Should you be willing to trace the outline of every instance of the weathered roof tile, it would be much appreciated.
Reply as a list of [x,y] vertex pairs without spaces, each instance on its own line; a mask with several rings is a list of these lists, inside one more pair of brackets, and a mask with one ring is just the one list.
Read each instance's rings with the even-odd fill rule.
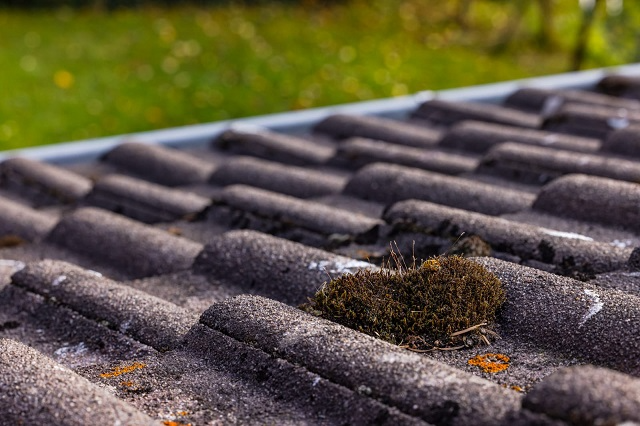
[[170,186],[175,186],[206,182],[216,166],[178,150],[155,145],[145,144],[134,142],[127,142],[119,145],[103,156],[102,160],[117,167],[118,169],[160,184]]
[[162,274],[189,268],[202,248],[201,244],[182,238],[174,236],[166,232],[100,209],[87,207],[79,209],[63,217],[47,238],[48,242],[58,245],[102,264],[115,265],[133,278]]
[[466,120],[479,120],[494,123],[503,124],[527,128],[537,128],[540,124],[540,117],[535,114],[527,113],[497,105],[466,102],[454,102],[435,99],[425,102],[413,113],[412,117],[437,125],[449,126],[458,122]]
[[514,212],[528,208],[532,202],[534,197],[530,194],[507,189],[462,178],[444,175],[406,167],[381,163],[376,163],[363,168],[350,180],[345,189],[345,194],[389,204],[399,201],[413,198],[484,213],[494,215]]
[[324,119],[314,126],[313,131],[331,136],[338,139],[342,139],[354,137],[359,137],[389,142],[390,143],[415,147],[433,147],[441,137],[440,131],[426,127],[379,117],[341,114],[334,114]]
[[216,138],[213,143],[214,147],[237,154],[254,156],[266,159],[299,166],[324,164],[334,155],[334,147],[308,143],[305,139],[273,132],[264,129],[242,128],[233,128],[226,131]]
[[436,149],[431,149],[407,147],[363,138],[352,138],[341,143],[338,147],[334,163],[351,168],[358,168],[376,162],[386,162],[433,171],[441,173],[455,175],[473,171],[479,162],[475,159],[465,156],[443,152]]
[[130,424],[147,425],[156,424],[150,417],[117,398],[109,392],[97,386],[31,348],[18,342],[6,339],[0,339],[0,410],[3,414],[3,421],[15,424],[48,424],[83,425],[95,423],[96,419],[105,424]]
[[122,175],[109,175],[97,181],[92,190],[84,199],[85,204],[113,211],[143,222],[149,223],[174,221],[197,213],[205,209],[211,203],[209,199],[181,190],[173,189]]
[[540,146],[579,152],[596,152],[600,148],[601,142],[597,139],[589,138],[531,129],[525,129],[517,127],[478,121],[463,121],[451,127],[441,140],[439,145],[444,148],[479,153],[483,153],[498,144],[505,142],[514,142],[531,145]]
[[262,160],[254,158],[237,156],[222,165],[211,175],[210,183],[220,185],[243,184],[261,188],[301,198],[315,197],[341,192],[345,184],[345,179],[339,176],[295,166],[286,166],[279,163]]
[[26,198],[37,205],[43,205],[65,203],[72,203],[83,197],[92,187],[90,180],[57,166],[25,158],[12,158],[0,163],[0,185],[5,188]]

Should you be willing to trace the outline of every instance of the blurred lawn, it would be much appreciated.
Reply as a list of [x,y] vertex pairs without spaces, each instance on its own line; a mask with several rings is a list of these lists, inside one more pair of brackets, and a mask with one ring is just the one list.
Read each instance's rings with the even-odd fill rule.
[[[530,8],[510,47],[498,54],[490,50],[509,17],[503,2],[477,2],[464,29],[453,22],[451,3],[434,0],[354,0],[331,6],[320,6],[308,0],[299,6],[288,2],[246,7],[227,5],[204,8],[189,6],[168,9],[146,8],[112,12],[62,10],[31,12],[0,9],[0,150],[131,132],[405,94],[422,90],[449,88],[566,71],[569,49],[578,24],[578,1],[561,1],[556,18],[557,42],[551,51],[535,47],[536,8]],[[590,56],[588,66],[604,66],[629,61],[628,52],[613,52],[601,36],[594,44],[600,48]]]

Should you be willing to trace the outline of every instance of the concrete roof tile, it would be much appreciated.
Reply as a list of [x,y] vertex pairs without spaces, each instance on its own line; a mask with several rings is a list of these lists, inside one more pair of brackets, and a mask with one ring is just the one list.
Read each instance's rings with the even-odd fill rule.
[[454,102],[435,99],[425,102],[418,107],[414,112],[412,117],[426,121],[435,125],[442,125],[449,126],[461,121],[468,120],[478,120],[493,123],[503,124],[527,128],[539,128],[541,118],[535,114],[527,113],[517,110],[497,105],[465,102]]
[[299,304],[307,301],[330,276],[336,276],[373,266],[368,263],[337,255],[332,253],[254,231],[230,231],[209,243],[195,261],[193,268],[196,273],[204,274],[220,280],[224,280],[245,289],[249,292],[265,296],[291,304]]
[[96,182],[93,188],[83,201],[84,204],[116,212],[137,220],[148,223],[173,221],[197,214],[209,206],[210,200],[192,193],[159,185],[122,175],[109,175]]
[[170,186],[175,186],[206,182],[216,166],[178,150],[155,145],[145,144],[134,142],[127,142],[119,145],[104,155],[102,160],[115,166],[119,169],[160,184]]
[[354,137],[359,137],[383,141],[396,144],[420,148],[429,147],[436,145],[441,136],[441,132],[437,130],[404,122],[378,117],[341,114],[334,114],[324,119],[314,126],[313,131],[319,133],[326,134],[338,139],[344,139]]
[[31,348],[18,342],[6,339],[0,339],[0,391],[3,395],[0,399],[0,410],[3,414],[3,421],[15,424],[46,424],[83,425],[95,423],[96,419],[105,424],[132,424],[147,425],[156,424],[150,417],[117,398],[108,391],[97,386]]
[[219,149],[242,155],[248,155],[298,166],[325,164],[334,154],[334,148],[330,146],[312,144],[302,138],[282,134],[261,129],[243,128],[233,128],[224,132],[214,140],[213,146]]
[[363,138],[351,138],[339,144],[334,162],[345,167],[356,168],[377,162],[385,162],[434,171],[439,173],[455,175],[473,171],[478,164],[478,160],[470,157],[440,151],[436,149],[431,149],[407,147]]
[[596,222],[614,227],[624,227],[637,233],[640,229],[640,211],[637,206],[640,201],[640,187],[639,183],[623,182],[605,178],[575,174],[561,177],[551,182],[543,187],[533,205],[534,209],[544,212],[590,222]]
[[211,176],[210,183],[220,185],[243,184],[278,192],[300,198],[316,197],[341,192],[345,184],[345,179],[339,176],[305,168],[293,166],[285,166],[280,163],[262,160],[255,158],[238,156],[234,158],[217,168]]
[[538,413],[542,413],[550,417],[564,421],[570,424],[634,424],[640,422],[640,380],[618,372],[593,366],[582,366],[563,369],[557,371],[546,378],[524,397],[523,404],[523,409]]
[[440,145],[444,148],[469,152],[484,153],[496,145],[505,142],[514,142],[531,145],[540,146],[579,152],[597,152],[600,148],[601,142],[597,139],[562,134],[532,129],[525,129],[517,127],[478,121],[463,121],[451,127],[441,140]]
[[91,188],[91,181],[82,176],[64,169],[57,166],[25,158],[11,158],[0,163],[0,185],[5,188],[20,195],[38,205],[66,203],[72,203],[83,197]]
[[[209,211],[208,218],[216,222],[225,217],[231,228],[234,224],[258,230],[267,229],[272,234],[282,234],[287,235],[292,229],[295,233],[297,227],[321,235],[321,240],[329,240],[334,236],[340,236],[350,240],[374,242],[377,238],[377,228],[384,222],[348,211],[314,202],[242,185],[232,185],[225,188]],[[288,239],[296,241],[291,234]],[[314,245],[309,242],[300,241],[309,245]]]
[[444,175],[406,167],[382,163],[376,163],[360,169],[345,187],[345,194],[388,204],[407,199],[419,199],[453,207],[495,215],[519,211],[529,207],[534,198],[531,194],[503,188],[463,178]]
[[47,237],[47,241],[103,264],[115,265],[133,278],[156,275],[188,269],[202,248],[201,244],[182,238],[174,236],[164,231],[147,226],[141,223],[101,209],[88,207],[79,209],[64,216]]
[[409,414],[435,424],[466,425],[496,424],[512,410],[517,410],[520,400],[518,395],[499,386],[425,357],[401,349],[395,346],[272,300],[254,296],[239,296],[214,305],[201,316],[201,323],[243,342],[250,342],[268,353],[284,358],[336,383],[369,396]]
[[634,182],[640,182],[640,163],[623,159],[601,155],[574,152],[514,143],[504,143],[494,147],[483,157],[477,172],[494,174],[523,182],[535,184],[543,184],[563,175],[574,173],[597,176]]

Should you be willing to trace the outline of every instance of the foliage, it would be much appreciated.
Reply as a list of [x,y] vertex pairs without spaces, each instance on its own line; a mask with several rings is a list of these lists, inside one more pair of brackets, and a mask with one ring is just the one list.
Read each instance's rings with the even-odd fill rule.
[[498,278],[479,264],[459,256],[443,256],[425,261],[421,266],[397,269],[361,270],[354,274],[346,274],[325,284],[303,309],[346,326],[396,344],[409,343],[423,348],[451,344],[452,334],[482,323],[489,323],[495,320],[496,312],[505,299],[505,293]]
[[[542,50],[534,41],[538,21],[535,8],[526,9],[521,26],[507,47],[497,53],[493,48],[513,11],[502,2],[475,1],[464,28],[455,22],[453,4],[427,0],[352,0],[348,1],[294,0],[251,4],[226,1],[207,6],[143,7],[108,11],[98,8],[21,11],[13,9],[0,9],[0,65],[3,71],[2,94],[0,101],[0,150],[241,117],[414,93],[422,90],[450,88],[566,71],[572,37],[562,37],[552,50]],[[617,29],[620,40],[611,54],[599,47],[587,66],[600,66],[629,61],[638,55]],[[574,34],[578,24],[577,1],[558,0],[553,21],[565,34]],[[596,42],[603,32],[602,25],[594,35]]]

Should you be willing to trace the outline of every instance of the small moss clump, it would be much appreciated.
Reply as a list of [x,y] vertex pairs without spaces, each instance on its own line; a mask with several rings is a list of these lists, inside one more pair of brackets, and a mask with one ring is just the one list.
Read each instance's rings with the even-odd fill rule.
[[[463,330],[478,332],[485,331],[477,326],[490,324],[495,320],[496,312],[506,298],[500,280],[481,265],[459,256],[442,256],[427,260],[419,266],[388,268],[377,270],[361,270],[354,274],[346,274],[327,283],[302,308],[307,311],[349,327],[392,343],[420,349],[466,344]],[[487,337],[496,333],[487,332],[480,337],[487,343]]]

